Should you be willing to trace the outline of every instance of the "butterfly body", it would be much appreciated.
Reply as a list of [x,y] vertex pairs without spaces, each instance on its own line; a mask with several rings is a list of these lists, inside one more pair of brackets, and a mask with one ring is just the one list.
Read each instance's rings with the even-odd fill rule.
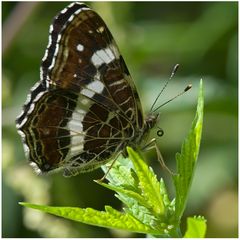
[[40,72],[40,81],[35,84],[28,96],[22,112],[16,120],[18,131],[22,138],[26,154],[32,166],[40,173],[48,172],[63,169],[66,176],[76,175],[77,173],[92,170],[114,158],[120,153],[126,154],[126,146],[136,147],[141,145],[145,136],[157,121],[159,115],[150,115],[144,119],[140,100],[135,86],[124,61],[110,32],[101,17],[86,5],[79,3],[72,3],[55,17],[51,26],[48,45],[42,61]]

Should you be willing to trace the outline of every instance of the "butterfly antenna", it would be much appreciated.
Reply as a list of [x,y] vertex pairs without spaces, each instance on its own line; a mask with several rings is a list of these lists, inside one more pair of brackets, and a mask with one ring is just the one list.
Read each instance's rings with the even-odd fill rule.
[[151,107],[150,112],[152,112],[152,110],[159,98],[162,93],[167,86],[169,82],[174,76],[179,67],[179,64],[176,64],[173,69],[171,74],[169,78],[165,83],[162,89],[153,103]]
[[178,97],[182,95],[193,87],[192,86],[190,83],[182,92],[173,97],[162,104],[152,111],[153,112],[157,111],[158,109],[170,102]]

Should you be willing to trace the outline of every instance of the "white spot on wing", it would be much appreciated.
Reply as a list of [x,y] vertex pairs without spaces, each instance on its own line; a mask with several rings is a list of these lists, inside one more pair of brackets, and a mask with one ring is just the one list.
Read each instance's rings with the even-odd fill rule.
[[53,25],[51,23],[49,30],[50,35],[53,31]]
[[37,97],[35,97],[33,102],[35,103],[36,102],[45,94],[45,91],[41,92],[40,93],[35,96]]
[[73,112],[71,120],[68,123],[68,127],[70,131],[70,137],[71,141],[70,150],[70,155],[72,155],[83,150],[83,145],[84,135],[82,122],[84,117],[86,113],[87,112],[81,109],[77,109]]
[[[30,152],[29,148],[25,142],[23,145],[25,155],[28,160],[29,157],[29,152]],[[25,140],[25,135],[24,138]]]
[[30,162],[30,165],[38,175],[41,174],[41,171],[38,166],[35,162]]
[[[68,9],[67,10],[72,7],[76,4],[79,4],[78,2],[74,3],[75,2],[72,3],[64,9]],[[80,5],[81,5],[82,4],[80,4]]]
[[81,91],[81,95],[82,93],[83,95],[88,97],[91,98],[95,93],[92,91],[88,89],[84,89]]
[[43,56],[42,61],[45,61],[48,55],[48,47],[45,52],[44,57]]
[[103,49],[96,51],[93,55],[91,59],[92,63],[97,67],[101,66],[104,63],[108,64],[108,63],[112,62],[115,58],[114,52],[109,48],[104,48],[106,49]]
[[87,85],[86,88],[85,88],[81,91],[81,95],[82,94],[86,96],[91,98],[95,93],[102,93],[102,92],[104,88],[104,84],[101,82],[97,80],[96,80],[92,82]]
[[69,130],[72,131],[77,132],[81,132],[83,128],[82,124],[82,120],[83,120],[85,114],[79,114],[79,113],[74,111],[72,115],[71,121],[69,121]]
[[104,88],[104,84],[101,82],[97,80],[94,81],[87,85],[87,89],[88,88],[94,91],[94,92],[101,93],[102,93],[102,92]]
[[104,31],[104,27],[102,26],[100,26],[97,30],[97,32],[102,33]]
[[109,47],[112,51],[116,58],[119,59],[120,56],[119,51],[115,43],[113,43],[109,45]]
[[78,44],[77,47],[77,51],[81,51],[80,52],[84,50],[84,46],[82,44]]
[[[27,120],[26,116],[21,122],[16,124],[17,129],[21,128],[26,122]],[[21,131],[17,132],[20,134],[22,138],[25,137],[24,133]],[[24,111],[22,111],[20,115],[17,117],[20,118],[24,113]]]
[[63,15],[68,9],[68,8],[64,8],[61,12]]
[[120,85],[124,83],[125,83],[126,80],[125,79],[121,79],[121,80],[116,81],[108,85],[111,86],[109,87]]
[[30,106],[28,111],[27,114],[30,114],[33,110],[35,106],[35,104],[33,102]]
[[[67,22],[67,25],[66,23],[63,27],[64,30],[69,22],[73,22],[72,21],[75,16],[75,14],[74,14],[70,16]],[[78,14],[78,11],[75,13]],[[80,8],[80,10],[81,10],[81,9]],[[80,12],[80,11],[79,10],[79,12]]]
[[[77,108],[75,111],[79,114],[84,115],[86,114],[86,111],[82,109],[78,108],[80,109]],[[83,117],[82,118],[83,120]]]
[[78,9],[75,13],[75,15],[79,14],[80,12],[86,10],[90,10],[90,8],[86,7],[82,7],[84,8]]
[[100,80],[101,76],[100,72],[98,70],[94,77],[95,80]]
[[78,144],[77,144],[73,146],[71,146],[70,151],[70,155],[75,155],[76,153],[80,153],[83,149],[83,144],[79,144],[79,143],[79,141],[77,141],[78,143]]
[[[56,52],[55,50],[54,56],[52,60],[52,62],[50,66],[49,65],[49,70],[53,68],[55,64],[55,56]],[[57,47],[56,48],[57,50]]]
[[84,98],[81,100],[81,103],[86,106],[88,106],[90,101],[88,99]]
[[25,135],[21,130],[17,130],[18,134],[23,138],[21,139],[25,139]]
[[83,128],[81,121],[78,121],[74,119],[71,119],[71,121],[69,121],[68,126],[71,133],[76,134],[82,132]]
[[49,69],[52,69],[54,67],[57,54],[58,54],[59,47],[59,43],[61,39],[62,36],[59,34],[58,34],[56,47],[54,53],[54,57],[53,55],[51,66],[50,64]]

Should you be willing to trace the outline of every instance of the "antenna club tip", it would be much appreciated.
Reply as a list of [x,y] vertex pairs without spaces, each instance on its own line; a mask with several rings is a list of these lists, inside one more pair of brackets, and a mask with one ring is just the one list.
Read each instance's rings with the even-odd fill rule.
[[174,66],[174,68],[173,72],[175,73],[179,67],[181,65],[177,64]]
[[189,84],[184,90],[184,92],[186,92],[192,88],[192,84]]

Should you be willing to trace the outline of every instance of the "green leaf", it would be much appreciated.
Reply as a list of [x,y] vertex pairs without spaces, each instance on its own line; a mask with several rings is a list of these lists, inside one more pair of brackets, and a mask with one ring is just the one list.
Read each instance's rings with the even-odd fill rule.
[[[121,201],[125,204],[124,211],[130,213],[139,220],[145,224],[155,225],[155,218],[151,212],[152,208],[148,204],[142,196],[138,186],[138,180],[136,174],[133,169],[133,164],[129,158],[120,158],[114,164],[109,172],[106,177],[110,182],[107,184],[100,181],[95,181],[99,184],[105,187],[118,193],[118,194],[114,195]],[[105,173],[111,164],[102,167]]]
[[200,87],[198,101],[197,110],[191,129],[182,146],[181,150],[181,154],[177,153],[176,155],[177,169],[177,174],[173,178],[176,192],[175,207],[176,208],[175,213],[175,217],[176,221],[180,221],[185,208],[186,203],[192,180],[196,163],[198,157],[200,145],[202,131],[203,117],[203,108],[204,104],[203,95],[203,85],[201,79],[200,83]]
[[[168,198],[166,189],[162,179],[160,183],[156,180],[156,177],[152,171],[136,152],[132,151],[129,155],[128,161],[131,162],[137,159],[142,167],[137,169],[136,170],[135,165],[133,170],[133,164],[127,164],[120,158],[112,167],[107,177],[109,181],[108,185],[107,183],[97,182],[101,185],[118,193],[116,197],[125,204],[124,211],[131,214],[143,223],[150,226],[155,229],[158,229],[158,234],[164,234],[169,231],[166,230],[167,226],[165,216],[163,215],[159,215],[159,212],[155,212],[155,209],[153,205],[152,201],[148,201],[149,197],[146,198],[146,194],[142,187],[142,182],[140,185],[139,175],[143,174],[147,175],[141,170],[144,169],[148,172],[151,171],[151,178],[154,179],[152,185],[156,185],[157,189],[156,190],[158,194],[161,194],[161,199],[168,205],[170,202]],[[132,154],[134,154],[134,159],[132,159]],[[105,173],[108,168],[104,168]],[[141,172],[138,172],[140,168]],[[121,176],[125,176],[124,178]],[[123,164],[124,166],[120,165]]]
[[139,187],[141,190],[142,195],[147,203],[152,207],[153,211],[156,215],[164,215],[165,213],[165,208],[163,199],[164,197],[161,192],[160,187],[160,183],[157,179],[155,174],[154,174],[152,169],[148,167],[148,166],[138,154],[134,151],[131,148],[127,147],[127,152],[128,150],[129,157],[133,163],[135,170],[137,176],[139,180]]
[[[134,180],[132,177],[131,170],[133,167],[133,165],[130,159],[128,158],[123,158],[121,155],[114,163],[112,167],[111,164],[113,163],[108,163],[104,165],[101,167],[102,169],[105,173],[108,171],[109,167],[111,167],[111,169],[107,175],[106,178],[113,185],[117,186],[121,186],[125,185],[126,186],[130,186],[134,185]],[[96,181],[96,182],[100,183],[97,181]]]
[[151,226],[152,225],[156,225],[156,219],[153,215],[151,211],[151,208],[141,195],[134,191],[125,189],[124,187],[118,187],[108,184],[102,183],[98,183],[101,185],[118,193],[116,196],[119,200],[123,202],[127,207],[128,208],[124,208],[124,211],[130,213],[139,220],[143,223]]
[[148,226],[142,223],[130,214],[126,213],[122,213],[116,210],[109,206],[105,206],[105,211],[100,211],[89,208],[84,209],[72,207],[56,207],[40,205],[33,204],[21,202],[20,204],[27,207],[40,210],[44,212],[48,213],[68,219],[88,224],[103,227],[126,230],[133,232],[146,233],[150,233],[155,234],[159,232]]
[[187,230],[184,236],[184,238],[204,238],[206,233],[207,228],[206,221],[204,218],[199,216],[200,217],[188,217],[187,220]]
[[123,188],[122,186],[120,187],[115,186],[111,184],[107,184],[102,182],[98,182],[100,185],[121,194],[134,199],[142,205],[146,205],[147,207],[147,205],[143,197],[138,193],[132,190],[129,190],[127,187]]

